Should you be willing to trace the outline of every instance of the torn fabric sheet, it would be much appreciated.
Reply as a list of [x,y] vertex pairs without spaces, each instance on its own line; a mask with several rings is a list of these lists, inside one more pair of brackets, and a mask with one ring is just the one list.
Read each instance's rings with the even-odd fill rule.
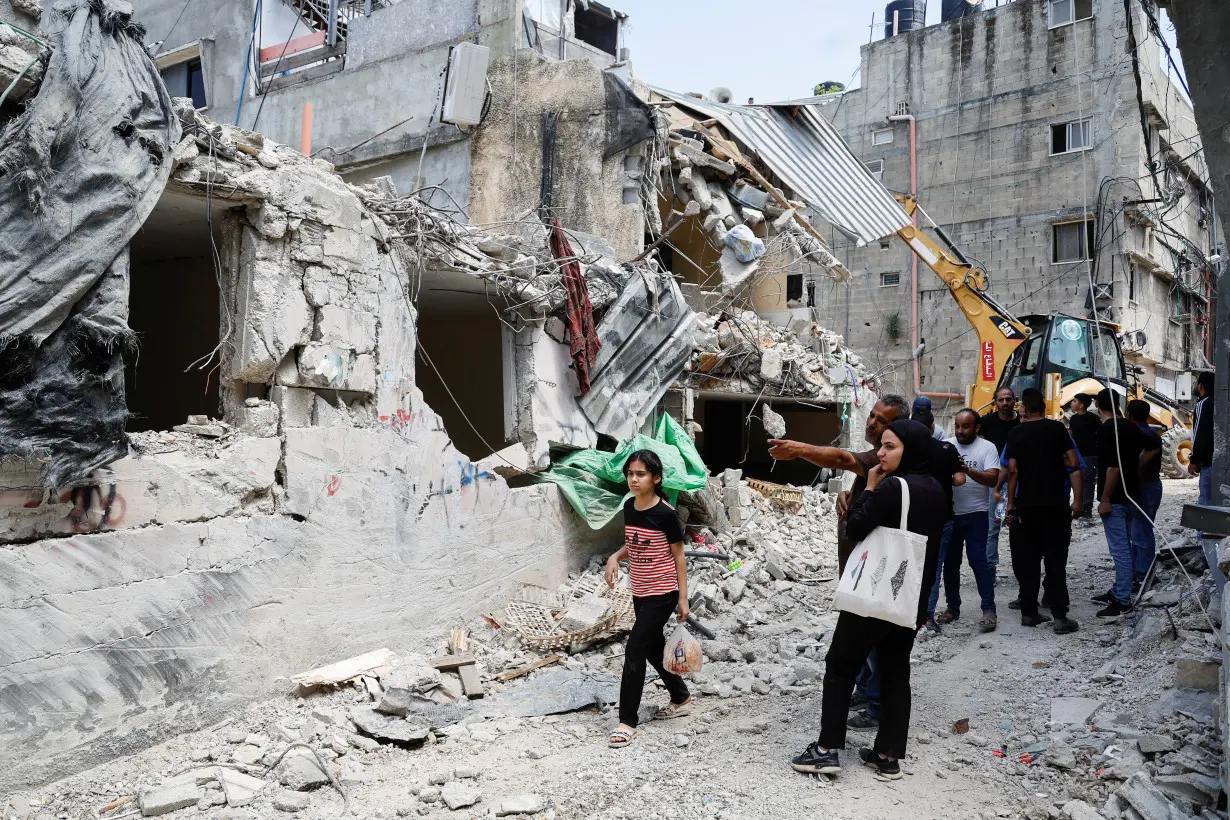
[[60,488],[85,479],[90,472],[128,454],[122,353],[136,345],[128,323],[128,243],[147,218],[164,190],[181,130],[164,83],[141,42],[145,31],[131,19],[131,6],[121,0],[58,0],[52,10],[53,50],[41,88],[21,116],[8,125],[0,139],[0,226],[0,457],[49,458],[42,471],[43,486]]
[[592,307],[585,278],[580,271],[580,266],[558,220],[554,219],[552,223],[550,242],[553,255],[558,262],[567,297],[566,325],[568,330],[570,349],[582,396],[586,395],[590,388],[590,369],[594,364],[601,346],[595,327]]

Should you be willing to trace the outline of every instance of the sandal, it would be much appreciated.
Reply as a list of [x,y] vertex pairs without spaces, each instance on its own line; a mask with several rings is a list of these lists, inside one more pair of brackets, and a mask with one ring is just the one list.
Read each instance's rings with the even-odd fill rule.
[[621,748],[630,745],[636,736],[636,729],[626,728],[621,726],[612,731],[608,741],[609,748]]
[[680,704],[669,703],[665,706],[656,710],[653,715],[655,720],[664,720],[682,717],[691,714],[694,700],[690,697]]

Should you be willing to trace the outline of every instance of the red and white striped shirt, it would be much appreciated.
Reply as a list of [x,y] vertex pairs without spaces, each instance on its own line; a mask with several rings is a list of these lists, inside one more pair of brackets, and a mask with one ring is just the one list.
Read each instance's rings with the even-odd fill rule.
[[634,498],[625,501],[625,546],[628,555],[632,592],[635,597],[646,597],[677,592],[679,588],[678,571],[669,545],[683,541],[683,530],[674,508],[663,500],[647,510],[636,510]]

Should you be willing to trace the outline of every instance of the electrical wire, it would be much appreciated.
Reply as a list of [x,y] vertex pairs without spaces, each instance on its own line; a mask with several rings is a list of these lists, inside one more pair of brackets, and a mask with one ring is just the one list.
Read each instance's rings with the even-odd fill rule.
[[260,15],[263,0],[257,0],[255,7],[249,41],[245,58],[244,68],[234,122],[234,126],[238,127],[244,99],[247,93],[247,84],[252,57],[252,52],[256,37],[257,22]]
[[[294,36],[299,24],[302,20],[302,12],[299,6],[294,6],[296,13],[296,18],[282,50],[270,73],[270,86],[277,75],[278,69]],[[264,86],[260,77],[260,69],[259,65],[255,75],[261,96],[261,101],[250,129],[255,132],[262,112],[270,90],[269,86]]]
[[158,43],[159,48],[162,48],[168,41],[190,5],[192,4],[193,0],[187,0],[165,36]]

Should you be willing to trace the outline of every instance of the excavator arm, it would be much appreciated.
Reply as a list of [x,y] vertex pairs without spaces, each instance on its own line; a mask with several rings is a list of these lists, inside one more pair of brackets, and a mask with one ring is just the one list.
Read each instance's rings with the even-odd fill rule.
[[[987,282],[985,271],[970,263],[937,225],[935,230],[948,246],[947,251],[920,229],[912,224],[899,230],[898,235],[914,252],[947,286],[960,309],[978,335],[979,341],[978,375],[972,386],[971,407],[982,408],[993,403],[995,390],[1010,355],[1030,334],[1030,328],[1022,323],[986,292]],[[918,209],[917,201],[909,195],[893,194],[912,218]]]

